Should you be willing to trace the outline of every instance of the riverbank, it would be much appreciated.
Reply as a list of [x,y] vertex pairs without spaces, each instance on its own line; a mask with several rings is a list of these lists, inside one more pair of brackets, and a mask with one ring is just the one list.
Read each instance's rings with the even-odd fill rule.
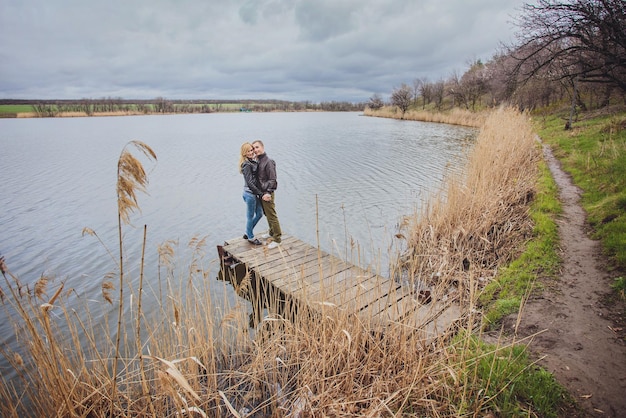
[[[136,111],[123,111],[103,112],[99,112],[92,114],[88,114],[85,112],[76,111],[74,112],[61,112],[50,117],[97,117],[120,116],[141,116],[156,113],[148,113]],[[16,118],[38,118],[43,117],[34,112],[21,112],[16,114]]]
[[[157,113],[150,113],[130,111],[116,111],[114,112],[100,112],[92,114],[88,114],[84,112],[62,112],[49,117],[53,117],[76,118],[81,117],[100,117],[123,116],[143,116]],[[41,116],[33,112],[22,112],[16,114],[15,118],[40,118],[46,116]]]
[[366,108],[363,113],[366,116],[379,117],[417,121],[449,124],[479,128],[484,124],[488,116],[492,113],[491,111],[477,112],[473,112],[459,108],[455,108],[447,112],[424,111],[410,109],[403,114],[395,107],[386,106],[380,109],[374,110]]

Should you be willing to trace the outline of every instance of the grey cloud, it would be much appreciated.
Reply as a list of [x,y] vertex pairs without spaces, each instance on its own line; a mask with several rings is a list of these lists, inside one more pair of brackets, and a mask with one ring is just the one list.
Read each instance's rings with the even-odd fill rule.
[[256,24],[258,16],[257,2],[253,0],[248,0],[240,7],[239,11],[239,15],[242,21],[249,24]]
[[488,59],[496,51],[500,40],[509,39],[512,31],[508,17],[524,0],[478,0],[473,2],[428,0],[316,0],[189,0],[178,2],[159,0],[110,1],[91,3],[75,0],[58,0],[50,1],[0,2],[0,65],[0,98],[72,98],[117,96],[131,98],[274,98],[317,101],[340,100],[365,101],[374,93],[384,94],[402,82],[411,83],[416,77],[427,77],[432,80],[447,77],[453,69],[463,69],[470,58]]
[[295,18],[300,27],[303,39],[314,41],[322,41],[327,39],[353,30],[354,20],[353,15],[358,11],[354,8],[359,4],[353,1],[344,1],[340,2],[331,0],[303,0],[298,2],[295,11]]

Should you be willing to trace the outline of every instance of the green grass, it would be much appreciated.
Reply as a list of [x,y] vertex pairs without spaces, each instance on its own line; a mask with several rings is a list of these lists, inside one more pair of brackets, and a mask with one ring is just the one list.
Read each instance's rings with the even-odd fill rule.
[[524,345],[500,347],[485,343],[473,336],[471,337],[462,337],[458,344],[453,345],[454,349],[463,351],[461,380],[463,389],[462,399],[457,403],[464,409],[458,411],[460,416],[470,411],[491,411],[498,416],[529,416],[556,417],[561,406],[569,402],[569,395],[550,373],[532,363]]
[[561,212],[561,206],[558,200],[558,189],[546,164],[543,161],[540,165],[540,175],[537,187],[536,197],[531,207],[530,215],[534,223],[533,236],[526,244],[521,256],[501,270],[495,280],[487,285],[480,297],[480,302],[485,308],[485,318],[487,327],[496,323],[503,317],[518,311],[523,300],[534,290],[540,289],[542,285],[536,278],[553,279],[557,275],[560,261],[556,250],[558,246],[558,231],[554,216]]
[[581,202],[588,216],[588,221],[593,229],[593,237],[601,241],[606,254],[611,260],[614,267],[622,271],[626,270],[626,114],[622,112],[615,115],[601,116],[577,122],[571,131],[562,130],[562,119],[555,115],[545,119],[538,130],[543,139],[555,148],[555,153],[561,161],[565,170],[572,175],[573,180],[583,191]]
[[18,113],[26,113],[34,111],[32,105],[0,105],[0,117],[7,116],[14,116]]
[[615,278],[613,283],[611,286],[613,289],[617,291],[621,299],[626,299],[626,278],[621,276],[616,278]]

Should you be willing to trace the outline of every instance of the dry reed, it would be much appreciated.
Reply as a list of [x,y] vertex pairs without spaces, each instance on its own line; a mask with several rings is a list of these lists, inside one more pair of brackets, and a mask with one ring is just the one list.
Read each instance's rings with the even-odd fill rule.
[[472,112],[468,110],[464,110],[459,108],[454,108],[449,111],[445,112],[422,111],[413,109],[407,110],[403,115],[398,108],[392,106],[386,106],[375,111],[369,107],[364,110],[364,115],[370,116],[418,121],[459,125],[479,128],[483,125],[490,112]]
[[[145,192],[148,181],[147,175],[142,164],[131,152],[128,146],[132,146],[149,159],[156,159],[156,155],[152,149],[143,142],[134,140],[128,143],[122,151],[118,160],[117,177],[118,236],[119,248],[119,262],[118,266],[119,276],[119,283],[118,318],[116,336],[115,353],[113,363],[113,378],[110,399],[110,410],[112,416],[115,410],[117,398],[117,382],[118,362],[120,358],[120,346],[123,328],[124,296],[123,292],[125,271],[124,264],[123,238],[122,227],[130,222],[130,214],[139,209],[137,198],[137,192]],[[144,246],[141,251],[146,251]],[[143,272],[143,264],[141,267]],[[143,362],[142,369],[143,374]]]
[[500,109],[489,116],[482,127],[464,170],[455,175],[450,175],[441,191],[430,199],[420,213],[406,220],[404,225],[407,250],[401,260],[402,270],[407,281],[447,286],[453,284],[461,290],[460,295],[463,299],[470,288],[470,280],[475,277],[483,285],[496,274],[498,268],[517,256],[523,242],[527,240],[532,232],[532,224],[528,215],[529,205],[534,196],[538,173],[537,164],[540,154],[529,118],[513,109]]

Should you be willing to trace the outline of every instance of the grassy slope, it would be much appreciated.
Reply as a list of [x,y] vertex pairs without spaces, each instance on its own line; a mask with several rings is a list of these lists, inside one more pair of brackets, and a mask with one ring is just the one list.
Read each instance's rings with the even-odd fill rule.
[[563,119],[557,114],[537,121],[537,129],[542,138],[554,148],[556,156],[562,163],[565,170],[572,175],[574,182],[583,190],[582,205],[588,215],[588,220],[593,230],[594,237],[600,239],[606,253],[612,261],[612,267],[622,272],[626,271],[626,111],[623,110],[609,114],[583,114],[570,132],[563,129]]

